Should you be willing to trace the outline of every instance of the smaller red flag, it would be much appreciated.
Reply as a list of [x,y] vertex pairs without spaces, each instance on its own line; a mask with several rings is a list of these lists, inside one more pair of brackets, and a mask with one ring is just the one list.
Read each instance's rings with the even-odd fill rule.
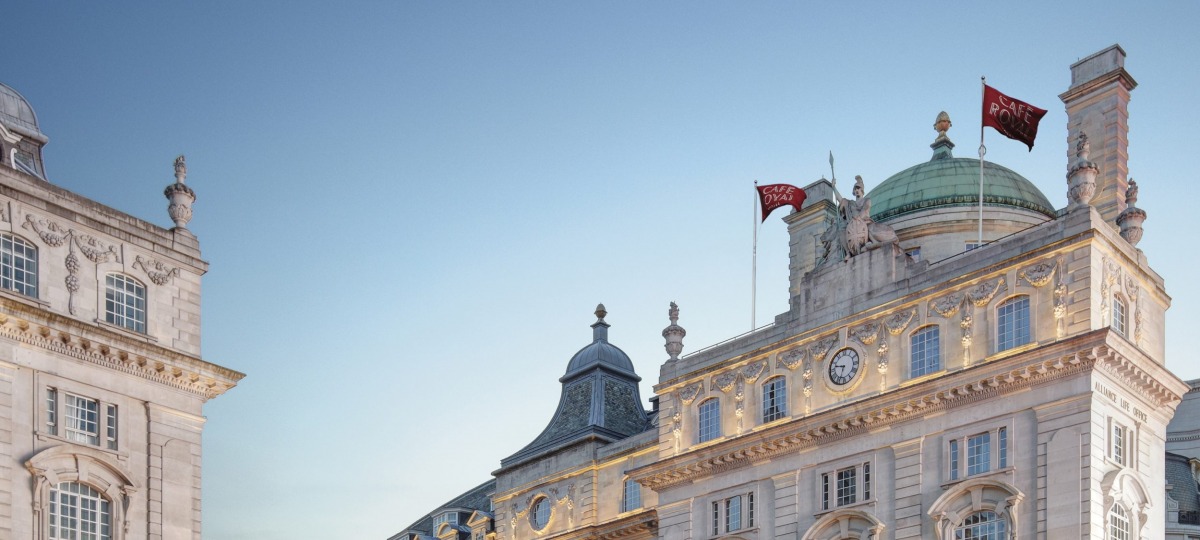
[[757,186],[762,212],[762,221],[765,221],[770,213],[779,207],[790,205],[799,211],[807,195],[804,190],[788,184],[773,184],[769,185]]
[[1047,111],[1010,97],[985,84],[982,117],[982,124],[993,128],[1006,137],[1025,143],[1031,152],[1037,133],[1038,124]]

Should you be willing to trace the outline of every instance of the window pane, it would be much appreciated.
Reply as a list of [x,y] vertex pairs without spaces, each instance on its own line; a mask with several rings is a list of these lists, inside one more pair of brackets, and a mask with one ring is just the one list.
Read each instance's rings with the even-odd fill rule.
[[1007,431],[1005,427],[1001,427],[998,432],[999,456],[999,467],[1004,468],[1008,466]]
[[940,370],[940,332],[938,326],[929,326],[919,330],[912,335],[911,342],[911,377],[917,377]]
[[985,433],[970,437],[967,439],[967,472],[968,476],[988,472],[990,469],[990,433]]
[[720,436],[721,432],[720,427],[720,418],[719,401],[715,398],[704,401],[700,406],[699,411],[698,442],[703,442],[714,439]]
[[837,471],[837,483],[836,488],[837,506],[841,506],[856,503],[856,468],[849,468]]
[[1028,296],[1021,296],[1009,300],[1000,305],[997,310],[998,318],[998,351],[1002,351],[1023,345],[1030,342],[1029,300]]
[[99,492],[89,486],[73,482],[62,482],[51,490],[50,501],[49,538],[55,540],[111,540],[111,524],[110,505]]
[[106,280],[105,322],[123,327],[136,332],[145,333],[146,329],[146,295],[144,287],[134,280],[121,274],[107,274]]
[[966,518],[960,526],[955,529],[955,540],[1008,540],[1006,535],[1007,527],[1007,522],[994,512],[983,511],[974,513]]
[[1127,512],[1120,504],[1115,504],[1109,514],[1109,527],[1108,540],[1130,540],[1130,524]]
[[950,480],[956,480],[959,476],[959,455],[958,440],[952,440],[949,442],[950,464]]
[[640,484],[628,478],[625,482],[624,487],[622,510],[624,512],[632,511],[641,507]]
[[36,248],[19,237],[7,234],[0,234],[0,288],[10,290],[31,297],[37,297],[37,257]]
[[1125,444],[1125,431],[1122,426],[1114,424],[1113,428],[1112,445],[1112,456],[1114,461],[1121,465],[1125,464],[1124,446]]
[[741,496],[735,496],[726,500],[726,532],[735,531],[741,529],[741,507],[742,501]]
[[762,389],[763,393],[762,420],[763,423],[770,422],[782,418],[786,415],[786,381],[784,377],[776,377],[764,383]]
[[99,445],[99,407],[96,401],[69,394],[65,394],[64,398],[65,422],[65,436],[72,441],[93,445]]
[[1126,312],[1125,303],[1119,298],[1114,296],[1112,306],[1112,311],[1113,315],[1112,326],[1115,331],[1122,335],[1126,335]]

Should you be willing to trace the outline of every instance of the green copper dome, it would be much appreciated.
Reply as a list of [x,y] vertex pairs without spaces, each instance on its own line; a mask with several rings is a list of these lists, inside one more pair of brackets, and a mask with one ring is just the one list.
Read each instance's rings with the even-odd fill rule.
[[[980,174],[979,160],[935,155],[934,160],[911,167],[892,176],[870,191],[872,219],[882,222],[903,214],[937,207],[978,206]],[[1028,180],[1008,168],[984,161],[984,205],[989,206],[1010,206],[1040,213],[1053,219],[1057,213],[1042,192]]]

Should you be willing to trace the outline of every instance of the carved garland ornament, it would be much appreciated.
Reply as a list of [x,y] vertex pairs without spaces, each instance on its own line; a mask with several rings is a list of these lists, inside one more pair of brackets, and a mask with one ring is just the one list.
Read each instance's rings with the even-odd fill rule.
[[681,389],[679,393],[680,400],[686,405],[690,405],[703,390],[703,385],[700,383],[694,383]]
[[177,276],[180,272],[179,268],[172,268],[167,266],[161,262],[151,259],[146,259],[138,255],[132,265],[134,268],[141,267],[151,281],[157,285],[164,285],[168,283],[172,277]]
[[1056,272],[1057,264],[1047,260],[1032,265],[1021,270],[1018,275],[1020,279],[1025,281],[1035,287],[1041,287],[1050,283]]
[[964,297],[963,293],[954,293],[938,299],[932,300],[929,305],[929,309],[944,318],[949,318],[956,314],[962,304]]
[[776,367],[783,367],[789,370],[793,371],[802,365],[807,355],[804,347],[797,347],[779,354],[776,363]]
[[902,334],[908,326],[917,315],[917,311],[915,308],[905,312],[898,312],[885,319],[885,325],[889,333],[894,336]]
[[25,228],[34,231],[50,247],[60,247],[65,244],[69,247],[65,262],[68,274],[64,281],[69,292],[68,310],[71,315],[76,315],[75,296],[80,287],[78,275],[80,263],[76,253],[76,248],[95,264],[111,261],[121,262],[120,256],[115,247],[107,244],[92,236],[79,233],[72,229],[67,229],[55,222],[43,219],[35,219],[31,214],[26,214],[26,221],[21,225]]
[[850,336],[865,346],[869,346],[875,343],[878,338],[879,332],[879,327],[875,322],[870,322],[853,328],[849,331]]
[[1006,288],[1006,281],[1004,277],[1000,277],[994,283],[984,282],[967,290],[967,296],[968,300],[977,307],[983,307],[990,303],[993,298],[997,293]]

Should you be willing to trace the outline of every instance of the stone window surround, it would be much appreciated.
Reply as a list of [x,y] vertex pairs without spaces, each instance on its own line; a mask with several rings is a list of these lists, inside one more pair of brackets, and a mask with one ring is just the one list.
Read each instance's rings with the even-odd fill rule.
[[[38,439],[44,441],[57,441],[81,447],[91,448],[112,455],[117,461],[124,461],[129,457],[122,441],[126,440],[126,423],[119,418],[123,409],[116,400],[116,395],[100,389],[49,374],[40,372],[36,374],[37,394],[37,418],[35,434]],[[65,401],[67,394],[98,402],[98,427],[99,445],[93,445],[68,438],[64,433],[65,425],[64,419],[66,414]],[[118,416],[116,430],[116,449],[107,448],[108,407],[115,405]],[[47,424],[49,408],[46,392],[52,388],[56,392],[56,432],[52,432]]]
[[[942,448],[943,452],[943,487],[973,479],[1013,470],[1014,440],[1014,427],[1011,418],[1000,422],[982,422],[967,426],[959,427],[943,434]],[[989,462],[987,470],[968,476],[967,452],[969,439],[985,434],[989,434],[988,449]],[[952,441],[958,445],[958,474],[956,478],[952,473],[951,468],[953,460],[951,454]],[[1001,452],[1000,446],[1002,438],[1007,447]],[[1002,468],[1000,461],[1003,454],[1007,462]],[[1004,429],[1004,438],[999,434]]]
[[[630,477],[624,477],[622,484],[621,498],[620,505],[621,513],[631,512],[643,508],[642,500],[641,485]],[[636,489],[636,505],[631,500],[631,488]]]
[[[1112,465],[1137,470],[1138,466],[1137,454],[1139,447],[1140,424],[1127,422],[1109,415],[1107,419],[1104,460]],[[1123,440],[1120,449],[1123,453],[1122,459],[1117,459],[1116,436],[1118,428],[1122,431]]]
[[[696,419],[696,429],[695,438],[696,444],[701,444],[721,439],[724,433],[720,397],[714,396],[699,401],[696,406],[696,411],[695,415]],[[715,403],[715,412],[712,419],[715,424],[715,433],[706,433],[705,428],[706,410],[712,410],[704,408],[710,403]],[[705,435],[712,435],[706,438]]]
[[[745,533],[757,530],[758,525],[757,521],[760,499],[757,495],[757,488],[752,485],[744,485],[712,493],[709,498],[700,508],[704,518],[702,522],[707,533],[705,536],[711,538],[719,537],[735,533]],[[740,505],[739,528],[727,529],[727,505],[732,499],[740,497]]]
[[929,506],[928,514],[934,521],[938,538],[955,538],[954,531],[966,519],[977,512],[986,511],[994,512],[1007,521],[1007,529],[1012,536],[1018,529],[1019,506],[1025,495],[1010,484],[985,476],[972,478],[952,485]]
[[[759,387],[762,408],[759,415],[762,424],[768,423],[787,418],[790,410],[789,401],[790,396],[788,392],[788,383],[786,375],[780,374],[768,378]],[[767,387],[769,384],[773,385],[781,382],[782,388],[775,391],[775,399],[776,404],[773,411],[768,414],[768,394]]]
[[[872,451],[824,463],[818,466],[814,475],[813,498],[816,508],[815,516],[821,516],[844,509],[854,508],[869,504],[876,500],[878,471],[875,463],[876,459],[875,453]],[[838,472],[854,468],[855,482],[855,501],[842,505],[837,505],[837,482]],[[824,495],[824,482],[827,478],[829,483],[828,506]],[[868,489],[867,483],[868,477],[871,484]],[[869,468],[869,477],[866,473],[865,468]]]
[[[144,282],[126,273],[114,271],[102,272],[97,271],[98,290],[103,290],[104,294],[97,295],[100,304],[97,313],[102,315],[102,319],[106,324],[139,335],[149,335],[149,290]],[[140,300],[141,305],[140,312],[132,316],[108,310],[107,305],[109,291],[116,291],[124,298],[133,298],[135,302]],[[136,287],[133,292],[121,287],[114,288],[109,282],[109,278],[115,278]],[[118,305],[127,309],[138,309],[136,305],[132,305],[127,301],[118,301]],[[123,320],[133,321],[134,327],[127,325]],[[141,295],[136,294],[140,290]]]
[[1127,336],[1128,324],[1128,309],[1129,303],[1123,293],[1117,292],[1112,295],[1112,304],[1110,325],[1116,333],[1124,337]]
[[34,539],[41,540],[49,538],[50,489],[64,482],[75,482],[89,486],[102,494],[110,503],[110,513],[112,540],[124,540],[128,532],[127,512],[133,505],[140,488],[134,484],[131,478],[110,455],[92,447],[68,445],[59,445],[40,452],[25,463],[26,467],[34,477],[33,497],[34,503]]

